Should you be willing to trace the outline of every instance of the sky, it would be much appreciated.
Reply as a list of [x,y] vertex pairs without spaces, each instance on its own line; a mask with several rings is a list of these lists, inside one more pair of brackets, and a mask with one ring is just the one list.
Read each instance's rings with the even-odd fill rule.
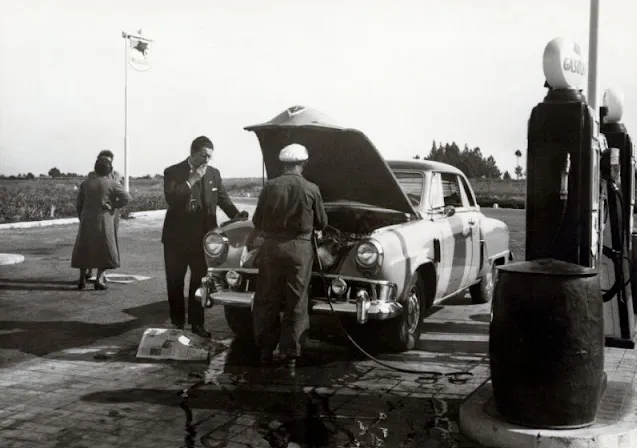
[[[526,155],[527,122],[533,107],[545,97],[542,55],[547,42],[558,36],[574,39],[588,56],[589,2],[585,0],[445,0],[236,0],[230,1],[208,0],[0,0],[0,174],[45,173],[54,166],[65,172],[90,172],[98,151],[109,148],[115,153],[115,169],[124,172],[124,103],[125,43],[121,31],[136,32],[153,39],[150,51],[152,69],[141,73],[129,68],[128,91],[129,174],[135,176],[158,173],[187,157],[191,140],[200,135],[209,136],[216,146],[212,163],[226,177],[261,176],[261,158],[257,138],[242,127],[266,121],[292,105],[302,105],[320,110],[344,125],[364,131],[387,159],[399,159],[428,154],[433,140],[480,147],[484,155],[493,155],[502,171],[515,169],[517,148]],[[602,0],[600,14],[598,70],[598,104],[606,87],[624,91],[624,125],[637,134],[637,4],[632,0]]]

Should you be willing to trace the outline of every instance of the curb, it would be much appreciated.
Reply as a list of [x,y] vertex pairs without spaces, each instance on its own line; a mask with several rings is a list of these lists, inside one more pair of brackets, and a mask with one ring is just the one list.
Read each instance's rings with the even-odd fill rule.
[[24,262],[25,258],[23,255],[15,254],[4,253],[0,253],[0,266],[5,265],[9,265],[18,264]]
[[[637,427],[630,417],[630,411],[626,418],[619,415],[611,422],[606,421],[602,423],[599,415],[595,424],[581,429],[568,429],[552,430],[539,428],[535,429],[514,424],[501,420],[489,410],[494,406],[492,398],[493,394],[491,382],[487,382],[480,387],[464,401],[459,410],[459,425],[462,435],[481,445],[496,448],[524,447],[549,448],[625,448],[637,446]],[[600,409],[597,414],[603,413]]]
[[[55,226],[60,225],[76,224],[80,222],[78,218],[62,218],[60,219],[33,221],[6,223],[0,224],[0,231],[14,229],[24,229]],[[146,217],[150,218],[155,217],[164,216],[166,212],[166,208],[161,210],[154,210],[133,212],[129,214],[135,218],[142,218]],[[239,203],[244,202],[244,200],[252,200],[255,198],[237,197],[231,197],[232,200]]]

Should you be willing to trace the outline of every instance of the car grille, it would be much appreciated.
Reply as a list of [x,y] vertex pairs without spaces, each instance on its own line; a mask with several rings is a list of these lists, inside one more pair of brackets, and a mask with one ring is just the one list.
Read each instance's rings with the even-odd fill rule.
[[[382,285],[371,283],[362,279],[361,280],[348,278],[347,280],[348,288],[345,294],[339,297],[333,296],[330,286],[333,278],[327,277],[323,278],[315,273],[312,278],[308,290],[308,294],[310,298],[331,298],[333,302],[342,303],[355,303],[357,290],[365,289],[372,300],[383,297],[387,300],[394,300],[396,291],[394,285]],[[258,274],[254,273],[239,272],[242,278],[239,285],[232,287],[229,286],[225,279],[225,272],[211,275],[217,290],[227,290],[239,292],[256,292]]]

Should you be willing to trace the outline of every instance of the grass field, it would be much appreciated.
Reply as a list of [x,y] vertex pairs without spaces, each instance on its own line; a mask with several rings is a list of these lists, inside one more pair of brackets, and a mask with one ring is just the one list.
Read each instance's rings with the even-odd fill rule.
[[[77,191],[82,179],[57,179],[41,178],[33,180],[0,180],[0,223],[52,219],[76,216],[75,205]],[[480,205],[490,207],[495,203],[504,208],[524,208],[525,181],[476,179],[471,181]],[[125,209],[124,216],[130,212],[162,209],[166,207],[163,195],[163,179],[131,179],[131,193],[133,200]],[[261,178],[228,178],[223,181],[230,195],[237,197],[253,197],[258,196],[262,183]]]

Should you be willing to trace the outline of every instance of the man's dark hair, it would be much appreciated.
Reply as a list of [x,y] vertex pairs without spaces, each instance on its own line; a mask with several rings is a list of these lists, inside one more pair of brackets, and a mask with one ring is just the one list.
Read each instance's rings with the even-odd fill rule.
[[98,159],[102,157],[109,157],[110,159],[114,159],[114,155],[112,151],[108,150],[101,150],[97,157]]
[[190,153],[193,154],[199,152],[201,149],[206,148],[214,149],[213,143],[212,142],[208,137],[204,136],[199,136],[192,141]]
[[112,165],[110,160],[106,157],[101,157],[96,160],[94,167],[94,170],[97,175],[102,176],[108,176],[112,171]]

